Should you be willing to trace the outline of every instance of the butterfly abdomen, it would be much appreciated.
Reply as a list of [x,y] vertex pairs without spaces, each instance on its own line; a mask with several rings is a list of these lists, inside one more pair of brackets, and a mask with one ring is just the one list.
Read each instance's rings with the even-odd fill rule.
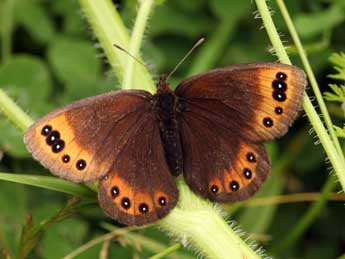
[[175,176],[179,175],[182,171],[183,165],[183,157],[180,136],[176,114],[176,108],[178,100],[175,94],[170,92],[160,93],[156,95],[156,102],[155,106],[156,116],[159,124],[160,134],[164,149],[165,153],[166,160],[170,170],[171,174]]

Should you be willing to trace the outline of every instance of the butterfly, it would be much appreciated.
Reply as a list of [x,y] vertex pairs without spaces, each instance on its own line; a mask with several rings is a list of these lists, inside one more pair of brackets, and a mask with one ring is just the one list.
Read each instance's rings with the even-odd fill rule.
[[143,90],[125,90],[115,91],[77,101],[53,111],[33,124],[25,133],[24,141],[34,158],[56,175],[73,182],[89,182],[99,180],[98,198],[100,206],[108,216],[126,225],[142,225],[151,223],[165,216],[176,206],[179,194],[173,178],[181,174],[192,191],[200,196],[215,202],[226,202],[243,200],[251,196],[262,186],[270,170],[270,161],[262,142],[269,141],[284,135],[296,117],[300,108],[304,90],[307,84],[305,72],[294,66],[275,63],[250,63],[219,68],[195,76],[181,82],[174,91],[169,87],[166,77],[161,77],[157,85],[157,93],[153,95]]

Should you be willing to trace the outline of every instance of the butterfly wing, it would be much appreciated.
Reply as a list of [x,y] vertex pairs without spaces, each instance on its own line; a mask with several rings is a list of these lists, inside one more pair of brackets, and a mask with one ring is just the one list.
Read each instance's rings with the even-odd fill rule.
[[296,67],[282,64],[272,63],[256,63],[252,64],[245,64],[217,69],[211,71],[191,78],[181,83],[175,91],[177,95],[187,99],[187,103],[191,103],[201,109],[213,112],[208,113],[212,120],[218,122],[222,125],[238,135],[241,135],[247,139],[253,141],[265,141],[280,137],[286,133],[289,127],[296,117],[301,105],[304,90],[307,83],[305,73],[300,69]]
[[267,177],[270,167],[270,162],[263,145],[250,142],[239,136],[232,135],[232,132],[224,128],[220,125],[207,118],[207,113],[202,111],[192,112],[186,111],[181,119],[181,134],[184,157],[184,176],[187,183],[193,191],[204,197],[216,202],[226,202],[240,200],[247,198],[257,191]]
[[270,162],[263,145],[258,142],[270,140],[284,135],[297,115],[306,83],[305,73],[300,69],[292,66],[273,63],[259,63],[255,64],[246,64],[214,70],[197,76],[182,82],[177,88],[175,92],[185,103],[185,108],[180,117],[180,124],[184,158],[184,174],[186,181],[193,191],[214,201],[225,202],[245,199],[257,191],[266,178],[270,169]]
[[32,125],[25,134],[24,141],[29,149],[37,160],[54,174],[74,182],[81,182],[97,180],[108,172],[113,164],[115,159],[126,144],[130,137],[130,130],[137,125],[140,117],[144,114],[147,109],[147,104],[152,95],[144,91],[116,91],[94,97],[88,98],[69,104],[50,113]]
[[98,195],[99,203],[102,208],[108,216],[126,225],[141,225],[153,222],[163,217],[176,205],[178,198],[178,190],[167,165],[158,127],[153,113],[147,113],[141,117],[137,127],[133,128],[131,132],[131,139],[119,154],[111,170],[99,183],[99,191]]

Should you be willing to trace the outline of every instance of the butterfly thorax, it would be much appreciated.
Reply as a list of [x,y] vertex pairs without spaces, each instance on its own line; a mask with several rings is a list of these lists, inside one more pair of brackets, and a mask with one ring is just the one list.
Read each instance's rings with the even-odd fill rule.
[[155,95],[154,108],[156,111],[156,117],[159,126],[161,139],[163,144],[166,159],[171,173],[175,176],[179,175],[181,173],[183,166],[183,157],[180,136],[177,117],[179,112],[178,109],[180,100],[169,87],[164,78],[161,78],[157,86],[157,94]]

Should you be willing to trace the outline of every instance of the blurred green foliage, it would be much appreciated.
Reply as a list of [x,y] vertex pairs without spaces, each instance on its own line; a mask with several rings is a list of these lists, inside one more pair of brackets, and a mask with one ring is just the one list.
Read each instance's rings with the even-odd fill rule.
[[[0,0],[1,61],[0,70],[0,86],[25,110],[36,119],[54,108],[77,99],[98,94],[120,87],[110,69],[76,0],[60,0],[56,1],[40,0]],[[207,40],[179,69],[171,80],[174,86],[186,77],[216,67],[245,62],[268,61],[277,60],[269,51],[269,45],[266,33],[261,28],[261,19],[254,19],[255,5],[250,1],[204,0],[172,0],[159,3],[150,19],[142,51],[145,60],[155,76],[163,73],[167,74],[195,42],[202,36]],[[20,254],[23,248],[20,244],[21,233],[36,228],[49,220],[53,223],[45,226],[27,258],[61,258],[89,240],[106,232],[99,223],[107,220],[95,203],[81,208],[61,222],[53,220],[70,197],[56,192],[4,182],[0,182],[0,247],[5,255],[15,256]],[[255,197],[268,197],[273,195],[303,192],[320,192],[328,177],[329,173],[322,148],[314,143],[313,134],[307,134],[310,127],[306,119],[301,117],[286,137],[268,145],[272,159],[273,171],[270,179]],[[344,51],[345,41],[345,1],[320,0],[310,1],[285,1],[308,53],[323,91],[328,90],[328,83],[338,83],[325,75],[335,73],[327,58],[334,52]],[[335,258],[345,253],[345,228],[343,203],[328,202],[319,212],[317,216],[295,244],[276,254],[276,258],[309,258],[318,259]],[[232,216],[247,232],[259,235],[261,242],[268,251],[287,235],[308,209],[308,203],[297,203],[286,205],[268,205],[250,208],[242,207]],[[0,153],[4,154],[0,166],[0,171],[47,175],[49,173],[32,160],[22,141],[22,133],[2,117],[0,121]],[[169,238],[154,228],[138,231],[135,240],[122,237],[111,243],[108,258],[146,258],[155,252],[140,244],[140,240],[145,237],[166,247],[170,244]],[[132,28],[137,8],[135,0],[115,1],[127,27]],[[280,14],[276,10],[273,17],[288,46],[291,42]],[[81,254],[78,258],[95,258],[101,250],[100,244]],[[338,104],[332,111],[337,125],[342,124],[344,117]],[[291,56],[295,64],[301,65],[292,47]],[[191,252],[181,251],[187,257],[194,258]],[[274,1],[269,1],[273,11],[277,9]]]

